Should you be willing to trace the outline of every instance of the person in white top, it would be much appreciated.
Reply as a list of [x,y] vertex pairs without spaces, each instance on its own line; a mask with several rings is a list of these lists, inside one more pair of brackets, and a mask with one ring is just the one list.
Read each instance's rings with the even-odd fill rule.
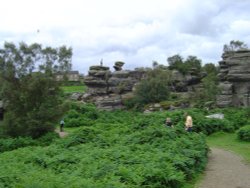
[[187,114],[185,124],[185,130],[188,132],[192,132],[193,122],[193,121],[191,116]]

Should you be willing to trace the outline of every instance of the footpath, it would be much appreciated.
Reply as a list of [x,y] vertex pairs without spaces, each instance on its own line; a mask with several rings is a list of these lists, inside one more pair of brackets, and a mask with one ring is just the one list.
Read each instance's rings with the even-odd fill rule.
[[211,152],[209,156],[209,159],[207,167],[206,167],[204,179],[199,183],[198,188],[250,188],[250,165],[245,163],[241,157],[231,152],[216,148],[211,148]]

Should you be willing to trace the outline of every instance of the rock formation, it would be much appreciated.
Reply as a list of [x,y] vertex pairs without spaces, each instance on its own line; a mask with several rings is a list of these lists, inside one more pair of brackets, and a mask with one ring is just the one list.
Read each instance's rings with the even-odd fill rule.
[[117,71],[121,71],[122,69],[123,64],[124,66],[124,62],[119,61],[115,62],[115,65],[113,66],[116,72]]
[[116,71],[114,72],[110,72],[109,67],[101,66],[91,66],[88,73],[88,76],[85,77],[84,81],[88,89],[86,93],[83,97],[83,101],[94,102],[98,108],[107,110],[120,109],[124,107],[123,102],[128,99],[134,97],[132,92],[135,85],[144,75],[145,71],[141,69],[136,69],[132,71],[125,70],[121,70],[122,64],[116,62],[114,67]]
[[220,81],[219,86],[220,93],[217,97],[217,105],[220,107],[225,107],[232,106],[239,107],[243,106],[248,107],[250,106],[250,50],[239,50],[241,51],[227,52],[222,55],[223,60],[219,62],[219,68],[220,68],[218,76]]

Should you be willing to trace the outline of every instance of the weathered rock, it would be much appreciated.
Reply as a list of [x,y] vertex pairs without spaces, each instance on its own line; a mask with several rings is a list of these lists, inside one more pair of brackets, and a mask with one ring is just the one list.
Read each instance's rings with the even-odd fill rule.
[[102,71],[104,70],[97,71],[99,70],[89,70],[88,75],[89,73],[89,77],[90,76],[96,77],[107,78],[111,76],[111,72],[108,70]]
[[116,64],[113,66],[116,72],[117,71],[121,71],[122,69],[123,64],[124,66],[124,62],[119,61],[114,63]]
[[224,119],[224,114],[219,113],[217,114],[213,114],[206,116],[207,118],[216,119]]
[[221,94],[226,95],[232,95],[233,91],[233,89],[232,85],[233,87],[232,83],[228,82],[221,82],[218,87],[219,87],[219,89],[221,92]]
[[97,98],[95,102],[95,103],[97,107],[98,108],[106,110],[110,110],[121,109],[125,107],[122,104],[121,96],[117,95],[107,95],[109,96],[101,97]]
[[71,100],[81,100],[82,96],[82,94],[80,93],[73,93],[70,97]]
[[84,101],[94,102],[97,106],[97,107],[102,109],[109,110],[120,109],[124,107],[124,100],[128,100],[136,83],[141,79],[145,73],[145,71],[141,70],[127,71],[129,70],[120,70],[124,63],[122,62],[116,62],[115,64],[118,68],[116,72],[111,73],[108,67],[98,66],[91,66],[89,72],[88,76],[85,77],[84,81],[88,88],[86,94],[82,97]]
[[232,95],[218,95],[217,98],[217,106],[220,107],[227,107],[232,106]]
[[90,68],[88,69],[93,70],[101,71],[105,71],[109,70],[109,67],[97,65],[95,66],[90,66]]
[[220,70],[218,76],[220,83],[219,85],[220,93],[217,97],[217,105],[221,107],[234,106],[250,106],[249,95],[250,97],[250,50],[239,50],[241,51],[230,52],[224,53],[222,56],[223,60],[219,62]]
[[128,78],[130,76],[130,72],[132,71],[124,70],[120,70],[122,71],[117,71],[112,74],[112,77],[119,78]]

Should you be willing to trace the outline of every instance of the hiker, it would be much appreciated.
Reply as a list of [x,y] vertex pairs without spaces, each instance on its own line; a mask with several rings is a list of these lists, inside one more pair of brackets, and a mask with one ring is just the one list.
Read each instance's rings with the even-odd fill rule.
[[171,119],[172,118],[167,117],[165,123],[166,126],[170,128],[174,127],[173,126]]
[[63,132],[63,128],[65,123],[63,119],[60,121],[60,132]]
[[193,122],[192,117],[190,115],[186,114],[185,128],[186,131],[188,132],[192,132]]

